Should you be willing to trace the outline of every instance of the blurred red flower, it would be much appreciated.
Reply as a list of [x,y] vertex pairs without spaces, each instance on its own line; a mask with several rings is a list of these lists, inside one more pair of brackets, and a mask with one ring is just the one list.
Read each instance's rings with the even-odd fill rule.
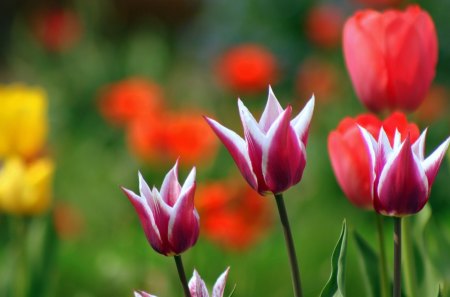
[[158,117],[139,117],[133,121],[128,130],[128,142],[131,149],[138,157],[151,162],[163,160],[174,160],[180,157],[184,164],[191,165],[208,160],[215,156],[217,148],[217,140],[214,134],[198,112],[185,113],[162,114]]
[[339,74],[336,66],[323,59],[312,57],[307,59],[300,65],[296,81],[296,92],[300,98],[307,98],[314,94],[318,102],[327,102],[335,96],[339,87]]
[[370,192],[370,157],[367,151],[366,144],[358,126],[365,128],[375,139],[378,139],[381,127],[385,130],[391,144],[393,144],[396,129],[401,133],[401,139],[404,140],[409,134],[411,143],[417,140],[420,133],[418,127],[413,123],[409,123],[405,115],[399,112],[395,112],[382,122],[375,116],[371,114],[364,114],[360,115],[354,119],[349,117],[343,119],[335,130],[330,133],[328,139],[328,151],[333,169],[338,182],[347,198],[356,206],[367,209],[373,209],[372,200],[372,196]]
[[339,7],[332,5],[319,5],[313,7],[308,13],[305,26],[307,36],[315,45],[326,48],[333,48],[340,44],[342,28],[344,23],[344,18],[341,10]]
[[216,66],[216,70],[220,83],[233,91],[238,92],[254,93],[266,90],[267,85],[276,83],[277,77],[277,61],[273,54],[267,49],[260,45],[254,44],[243,44],[230,49],[220,58]]
[[219,181],[199,186],[196,199],[196,206],[199,212],[201,220],[201,234],[222,247],[227,249],[241,251],[249,248],[257,242],[265,234],[272,224],[272,212],[267,200],[262,197],[245,183],[233,180],[231,181]]
[[367,6],[377,8],[381,8],[385,7],[394,6],[398,5],[404,1],[405,0],[353,0],[356,1]]
[[155,83],[149,80],[141,78],[130,78],[107,86],[101,93],[99,105],[100,111],[104,118],[114,125],[120,126],[124,126],[129,124],[137,118],[142,117],[153,117],[159,113],[160,113],[163,105],[164,98],[162,89]]
[[40,12],[34,20],[33,30],[37,38],[48,51],[59,52],[72,48],[80,39],[82,32],[82,24],[78,15],[73,11],[66,9],[58,8],[60,9],[52,9]]

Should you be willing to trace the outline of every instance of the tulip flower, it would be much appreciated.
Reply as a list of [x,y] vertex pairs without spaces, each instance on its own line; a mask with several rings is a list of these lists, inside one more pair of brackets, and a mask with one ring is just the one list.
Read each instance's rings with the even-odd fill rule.
[[[209,297],[208,291],[204,282],[196,270],[195,269],[193,275],[189,282],[189,286],[191,297]],[[229,269],[228,267],[219,277],[213,287],[211,297],[223,297],[225,287]]]
[[305,108],[291,121],[292,106],[288,106],[285,110],[281,107],[270,87],[266,106],[259,122],[258,123],[239,98],[238,104],[245,137],[244,139],[234,132],[212,119],[206,117],[207,121],[213,130],[229,151],[242,174],[252,188],[262,194],[269,192],[276,194],[283,192],[300,181],[306,164],[306,146],[311,118],[314,106],[314,95],[309,101]]
[[374,208],[378,213],[389,216],[400,217],[417,213],[422,209],[428,200],[433,182],[450,143],[450,137],[445,141],[427,158],[424,157],[426,129],[413,144],[409,135],[402,142],[400,133],[396,131],[392,146],[385,131],[382,128],[377,141],[366,129],[359,127],[364,138],[370,158],[371,166],[370,171],[371,189]]
[[[208,297],[210,296],[207,289],[206,284],[195,269],[193,275],[189,282],[189,289],[191,297]],[[216,282],[213,288],[212,292],[211,297],[223,297],[224,291],[229,270],[228,267],[219,277]],[[136,292],[134,292],[135,297],[157,297],[142,291]]]
[[125,193],[135,208],[137,212],[147,238],[153,249],[159,253],[167,256],[178,255],[194,245],[198,239],[199,231],[199,217],[194,205],[194,195],[196,186],[195,179],[196,170],[193,168],[182,187],[178,181],[178,160],[175,165],[165,177],[160,191],[155,187],[151,190],[139,172],[139,182],[140,196],[127,189],[122,188]]
[[417,5],[411,5],[405,11],[389,10],[381,13],[373,10],[366,10],[360,11],[348,19],[344,27],[343,38],[343,47],[346,64],[357,95],[367,108],[375,112],[386,110],[402,109],[406,111],[413,111],[420,105],[426,95],[434,77],[438,54],[437,37],[433,22],[429,15]]
[[366,129],[373,137],[377,138],[382,127],[386,133],[391,143],[393,142],[396,129],[400,132],[403,141],[409,133],[411,141],[415,141],[419,136],[420,132],[416,125],[408,122],[406,117],[403,113],[395,112],[382,122],[375,116],[371,114],[364,114],[360,115],[354,119],[347,117],[340,122],[336,130],[332,131],[329,135],[328,140],[328,150],[333,170],[340,186],[348,199],[356,206],[365,209],[373,209],[370,175],[370,156],[366,148],[365,142],[358,128],[360,126]]
[[40,214],[47,210],[50,204],[52,196],[52,184],[54,169],[53,161],[48,158],[37,159],[30,164],[26,164],[21,158],[13,157],[5,160],[0,170],[0,211],[18,215],[31,215]]
[[38,87],[29,87],[19,84],[13,84],[11,85],[0,86],[0,157],[18,156],[29,159],[35,157],[41,153],[44,148],[48,132],[47,111],[47,97],[45,91]]

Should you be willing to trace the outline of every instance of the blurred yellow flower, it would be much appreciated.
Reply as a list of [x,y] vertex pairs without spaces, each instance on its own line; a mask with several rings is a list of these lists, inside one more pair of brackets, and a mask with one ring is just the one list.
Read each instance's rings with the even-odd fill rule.
[[43,158],[39,159],[27,165],[21,158],[14,157],[5,160],[0,171],[0,211],[15,214],[38,214],[44,212],[49,206],[52,197],[52,182],[54,170],[54,164],[52,160],[48,158]]
[[2,158],[15,155],[19,155],[26,158],[32,157],[40,152],[45,144],[48,131],[47,114],[47,97],[46,93],[42,88],[36,87],[29,87],[19,84],[14,84],[10,85],[0,85],[0,157]]

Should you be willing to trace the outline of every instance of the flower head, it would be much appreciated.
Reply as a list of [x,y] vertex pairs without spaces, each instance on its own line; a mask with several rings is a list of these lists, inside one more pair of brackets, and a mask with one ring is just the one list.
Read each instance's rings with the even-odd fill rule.
[[180,254],[195,244],[198,238],[199,232],[199,217],[194,205],[194,195],[196,186],[195,179],[196,170],[194,166],[182,187],[178,181],[178,160],[175,165],[165,177],[160,192],[155,187],[151,190],[140,173],[139,180],[140,196],[127,189],[122,188],[125,193],[135,208],[139,217],[148,241],[155,251],[164,255],[168,256]]
[[[194,270],[193,275],[188,284],[191,296],[192,297],[210,297],[208,290],[205,283],[196,270]],[[211,297],[223,297],[225,287],[229,270],[228,267],[219,277],[216,282],[213,288],[212,292]],[[142,291],[135,291],[134,293],[135,297],[157,297]]]
[[407,11],[389,10],[381,13],[373,10],[359,11],[345,23],[343,35],[343,47],[347,68],[357,95],[367,108],[375,112],[386,110],[402,109],[408,111],[413,111],[420,105],[426,95],[434,77],[438,54],[437,37],[436,31],[431,17],[417,5],[408,6]]
[[391,144],[385,131],[381,129],[378,139],[378,141],[365,129],[361,127],[360,129],[366,143],[371,162],[370,171],[371,189],[374,207],[376,211],[384,215],[401,217],[419,212],[424,206],[428,200],[431,191],[431,187],[437,174],[439,168],[450,142],[450,137],[435,150],[430,156],[425,159],[425,145],[426,129],[420,136],[413,144],[409,135],[402,142],[400,134],[397,130],[392,144]]
[[52,160],[44,157],[27,164],[21,158],[13,157],[5,160],[0,170],[0,210],[8,213],[24,215],[39,214],[47,210],[50,204],[52,196],[52,184],[54,169],[54,165]]
[[232,131],[213,120],[205,117],[209,124],[219,138],[224,144],[230,153],[244,177],[253,189],[261,193],[271,192],[275,194],[283,192],[300,181],[306,164],[306,146],[311,118],[314,106],[314,96],[300,113],[291,121],[292,107],[282,108],[270,87],[266,106],[259,122],[258,123],[240,99],[238,102],[239,110],[244,132],[244,139]]
[[366,209],[373,209],[370,174],[370,155],[366,148],[365,142],[357,126],[365,128],[374,138],[378,138],[381,129],[383,128],[389,139],[390,143],[393,143],[396,129],[401,135],[403,141],[409,134],[411,141],[415,141],[419,137],[420,131],[416,125],[408,122],[406,117],[403,113],[395,112],[383,121],[371,114],[362,114],[353,119],[348,117],[342,120],[336,129],[329,134],[328,141],[328,150],[333,170],[339,184],[346,196],[355,206]]

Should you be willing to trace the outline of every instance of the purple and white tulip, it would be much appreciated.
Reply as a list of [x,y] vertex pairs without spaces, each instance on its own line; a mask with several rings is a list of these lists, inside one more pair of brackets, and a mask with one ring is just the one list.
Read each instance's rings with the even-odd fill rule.
[[429,156],[425,160],[424,156],[425,150],[425,140],[427,131],[426,129],[412,145],[408,135],[402,143],[400,139],[400,134],[397,130],[392,147],[384,130],[382,128],[377,142],[368,131],[360,127],[363,136],[371,159],[371,188],[374,209],[379,213],[389,216],[401,217],[417,213],[422,209],[428,200],[433,182],[450,143],[450,137],[444,142]]
[[[205,283],[196,270],[195,269],[193,275],[188,284],[191,297],[210,297]],[[213,288],[211,297],[223,297],[224,291],[226,284],[229,268],[227,268],[219,277],[216,282]],[[135,297],[157,297],[142,291],[135,291],[134,293]]]
[[155,187],[151,190],[139,172],[139,182],[140,196],[127,189],[122,188],[128,198],[135,208],[137,212],[147,238],[154,250],[166,256],[178,255],[194,245],[198,239],[199,231],[199,216],[194,206],[194,197],[196,186],[195,179],[196,171],[194,166],[182,187],[178,181],[178,160],[175,165],[168,173],[165,177],[160,192]]
[[157,296],[149,294],[143,291],[135,291],[134,293],[134,297],[157,297]]
[[314,107],[314,95],[309,101],[304,108],[295,118],[291,120],[292,108],[289,104],[285,110],[281,107],[271,88],[269,86],[268,102],[258,123],[239,98],[238,105],[244,132],[244,138],[212,119],[205,117],[208,123],[230,153],[242,174],[252,188],[262,194],[269,192],[278,194],[286,190],[300,181],[306,164],[306,146],[310,123]]
[[[193,275],[188,284],[191,295],[191,297],[210,297],[205,283],[195,269]],[[229,269],[228,267],[219,277],[213,287],[212,293],[211,297],[221,297],[223,296]]]

